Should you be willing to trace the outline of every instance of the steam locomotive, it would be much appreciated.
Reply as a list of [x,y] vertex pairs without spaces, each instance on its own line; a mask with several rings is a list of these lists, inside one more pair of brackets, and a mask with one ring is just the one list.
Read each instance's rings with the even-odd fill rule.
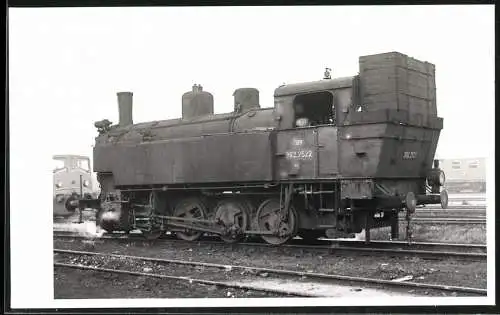
[[214,98],[198,84],[182,96],[182,118],[133,124],[132,115],[132,92],[118,92],[119,122],[116,126],[106,119],[95,123],[98,133],[94,148],[93,165],[101,187],[101,197],[91,200],[80,200],[80,207],[94,207],[98,209],[97,223],[106,231],[129,231],[139,228],[148,238],[156,238],[166,231],[173,232],[180,239],[194,241],[206,233],[219,235],[225,242],[235,242],[249,236],[260,237],[270,244],[282,244],[298,235],[306,239],[317,239],[330,229],[343,233],[357,233],[365,229],[369,238],[370,229],[390,226],[393,237],[398,237],[398,213],[405,210],[408,220],[418,204],[440,204],[445,208],[449,197],[442,187],[446,178],[437,161],[433,161],[443,121],[437,114],[435,91],[435,66],[396,52],[359,57],[359,74],[354,76],[332,79],[328,71],[322,80],[284,85],[274,90],[274,108],[260,108],[258,89],[241,87],[234,92],[234,112],[214,115]]

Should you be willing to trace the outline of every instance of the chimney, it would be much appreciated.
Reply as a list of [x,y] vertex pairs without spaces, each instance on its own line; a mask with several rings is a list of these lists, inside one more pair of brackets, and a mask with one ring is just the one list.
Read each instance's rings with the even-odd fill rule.
[[194,84],[192,88],[192,92],[202,92],[203,90],[202,86],[198,84]]
[[119,114],[119,126],[125,126],[132,125],[133,123],[132,113],[133,105],[133,93],[131,92],[118,92],[117,94],[118,98]]

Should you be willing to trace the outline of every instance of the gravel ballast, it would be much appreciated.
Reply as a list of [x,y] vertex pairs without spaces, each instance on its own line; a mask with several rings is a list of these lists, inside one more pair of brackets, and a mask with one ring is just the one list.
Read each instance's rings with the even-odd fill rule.
[[[129,255],[204,262],[232,265],[243,265],[248,266],[313,272],[390,280],[408,276],[411,277],[411,282],[416,282],[442,284],[480,288],[486,288],[486,262],[472,262],[456,261],[452,259],[434,260],[426,260],[415,257],[392,257],[388,255],[384,257],[355,253],[321,253],[299,249],[283,248],[255,247],[221,244],[188,243],[162,240],[153,243],[141,242],[132,242],[128,243],[108,241],[101,243],[90,244],[77,240],[70,242],[55,239],[53,248],[92,251]],[[406,291],[420,292],[420,289]],[[437,295],[445,295],[443,292]]]
[[63,267],[56,267],[54,270],[54,299],[101,299],[124,298],[240,298],[285,297],[282,295],[258,291],[237,289],[233,288],[224,288],[211,285],[197,284],[190,284],[185,281],[158,279],[142,276],[127,275],[76,269]]

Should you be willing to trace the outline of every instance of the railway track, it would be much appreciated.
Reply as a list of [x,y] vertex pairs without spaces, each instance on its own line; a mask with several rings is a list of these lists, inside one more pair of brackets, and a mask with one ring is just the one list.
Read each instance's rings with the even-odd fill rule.
[[416,213],[421,212],[429,211],[446,213],[461,212],[479,213],[483,213],[487,212],[486,207],[482,207],[474,208],[464,206],[458,207],[450,207],[446,209],[442,209],[441,207],[430,207],[426,207],[416,208]]
[[457,206],[459,205],[453,206],[449,206],[448,208],[444,209],[439,206],[427,205],[425,206],[420,206],[416,208],[416,211],[423,211],[427,210],[448,212],[459,211],[466,211],[477,212],[486,211],[486,206],[473,206],[463,205]]
[[445,216],[460,216],[458,215],[467,216],[483,216],[487,215],[485,210],[481,210],[459,209],[452,210],[432,209],[417,209],[414,214],[416,216],[420,215],[433,214]]
[[[486,224],[486,216],[469,216],[458,214],[446,214],[438,213],[440,214],[432,213],[422,213],[413,215],[412,222],[418,223],[441,224],[445,224],[445,223],[462,225],[469,224]],[[405,217],[400,215],[400,222],[405,222]]]
[[253,286],[242,284],[220,281],[216,281],[183,276],[178,276],[147,272],[143,272],[127,270],[113,269],[70,263],[62,263],[54,262],[54,267],[59,268],[69,268],[100,272],[105,272],[113,274],[119,274],[157,278],[165,280],[174,280],[187,281],[191,284],[195,284],[210,285],[220,287],[233,288],[254,291],[259,291],[268,293],[272,293],[284,296],[315,297],[319,296],[305,292],[293,292],[288,290]]
[[482,210],[486,210],[486,205],[470,205],[456,204],[454,205],[449,205],[447,209],[441,209],[443,208],[439,205],[431,205],[419,206],[417,209],[418,212],[421,209],[433,209],[445,211],[462,210],[475,210],[473,211]]
[[[413,217],[415,220],[422,219],[432,219],[440,222],[451,219],[462,220],[469,220],[474,221],[480,219],[484,221],[486,218],[486,213],[485,209],[480,210],[468,209],[445,209],[447,210],[439,209],[420,208],[415,211]],[[405,220],[405,214],[401,212],[400,216],[400,220]]]
[[[477,219],[481,219],[485,220],[487,216],[483,215],[468,215],[453,213],[454,214],[450,214],[436,213],[431,212],[427,213],[422,213],[418,214],[413,217],[415,219],[421,219],[419,218],[428,219]],[[404,217],[400,218],[404,220]]]
[[486,218],[461,218],[439,217],[416,217],[411,220],[416,223],[442,224],[455,224],[459,225],[478,224],[485,225],[486,223]]
[[422,217],[417,217],[412,219],[412,222],[420,223],[421,225],[424,221],[430,224],[436,223],[434,224],[443,224],[449,222],[451,222],[451,224],[481,224],[485,225],[486,223],[486,218],[476,217],[449,217],[425,216],[420,216]]
[[[287,295],[315,297],[325,297],[329,295],[308,292],[303,290],[294,292],[281,289],[257,286],[253,280],[259,279],[262,283],[261,275],[266,275],[266,281],[273,279],[282,281],[286,279],[298,280],[303,282],[313,280],[312,285],[319,283],[328,284],[362,283],[368,285],[405,289],[409,288],[451,292],[457,292],[475,295],[486,295],[487,289],[418,282],[410,282],[348,276],[337,274],[329,274],[257,267],[238,265],[229,265],[201,262],[155,258],[106,253],[65,250],[61,249],[54,249],[54,255],[62,255],[67,257],[55,257],[54,266],[90,270],[113,273],[121,273],[133,275],[188,281],[192,283],[199,283],[227,287],[233,287],[250,290],[260,290]],[[123,260],[137,262],[131,264],[125,269],[114,268],[114,269],[86,265],[82,263],[72,263],[71,257],[87,257],[103,259],[106,265],[118,262],[119,267],[127,264]],[[164,271],[160,273],[141,272],[137,270],[139,265],[141,269],[145,264],[150,264],[150,272],[154,269]],[[192,273],[197,273],[198,278],[184,276]],[[165,267],[173,265],[177,267],[169,269]],[[230,272],[230,281],[227,277]],[[175,273],[174,275],[167,273]]]
[[[486,208],[481,206],[477,207],[471,206],[454,206],[447,209],[442,209],[439,207],[435,207],[431,205],[427,205],[426,207],[417,208],[414,214],[414,221],[418,223],[420,219],[431,219],[435,220],[437,224],[442,224],[446,223],[455,224],[485,224]],[[71,221],[73,223],[79,223],[79,217],[78,213],[67,216],[54,216],[54,223],[62,223]],[[95,218],[89,218],[89,213],[93,212],[87,209],[86,209],[84,213],[84,221],[95,220]],[[405,220],[405,214],[400,212],[400,220]],[[452,223],[450,219],[456,219],[456,221]],[[481,223],[480,219],[484,220]]]
[[[486,260],[486,245],[462,244],[434,243],[418,243],[397,242],[371,241],[368,245],[365,241],[346,240],[324,239],[317,240],[312,244],[301,239],[295,239],[289,244],[284,244],[279,246],[285,248],[303,250],[312,250],[327,251],[332,253],[353,252],[365,254],[416,256],[429,259],[440,259],[449,258],[471,260]],[[141,233],[132,233],[128,235],[124,234],[106,234],[96,239],[102,241],[118,240],[127,241],[145,241]],[[89,239],[90,235],[85,235],[69,232],[56,232],[54,232],[54,238]],[[230,246],[234,244],[228,244],[220,240],[216,237],[206,236],[201,242],[202,244],[213,245]],[[247,241],[236,244],[239,246],[254,246],[272,248],[276,246],[257,241]],[[187,243],[187,241],[179,240],[171,236],[167,235],[158,240],[164,242]]]

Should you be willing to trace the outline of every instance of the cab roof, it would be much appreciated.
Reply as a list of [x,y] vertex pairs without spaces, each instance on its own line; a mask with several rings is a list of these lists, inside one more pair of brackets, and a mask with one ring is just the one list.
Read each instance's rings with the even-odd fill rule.
[[326,79],[315,81],[299,83],[289,84],[281,86],[275,89],[274,96],[276,97],[304,93],[319,91],[336,89],[352,87],[354,76],[349,77],[344,77],[332,79]]

